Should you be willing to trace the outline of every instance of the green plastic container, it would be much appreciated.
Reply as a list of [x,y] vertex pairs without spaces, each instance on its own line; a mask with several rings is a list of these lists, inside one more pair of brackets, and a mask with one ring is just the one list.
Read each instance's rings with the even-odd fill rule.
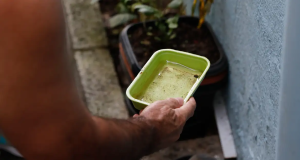
[[[197,89],[204,78],[210,66],[210,63],[208,59],[204,57],[189,53],[170,49],[164,49],[156,51],[144,66],[134,80],[127,89],[126,93],[127,97],[131,100],[133,104],[136,109],[141,110],[148,106],[150,104],[137,98],[141,93],[145,91],[145,87],[149,85],[160,71],[160,68],[165,65],[167,61],[174,62],[185,66],[192,69],[202,72],[202,74],[196,81],[184,99],[185,104],[194,93]],[[177,98],[175,97],[169,97],[172,98]]]

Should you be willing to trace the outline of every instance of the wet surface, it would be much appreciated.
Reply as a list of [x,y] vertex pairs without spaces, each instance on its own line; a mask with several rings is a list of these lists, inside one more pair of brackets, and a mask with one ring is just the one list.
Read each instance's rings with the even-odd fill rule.
[[163,100],[169,98],[176,98],[180,97],[184,99],[185,99],[191,89],[197,80],[199,76],[197,75],[201,75],[201,72],[199,72],[179,64],[171,62],[167,62],[167,64],[162,67],[161,70],[156,76],[152,82],[144,89],[142,90],[146,90],[137,98],[145,102],[152,103],[159,100]]

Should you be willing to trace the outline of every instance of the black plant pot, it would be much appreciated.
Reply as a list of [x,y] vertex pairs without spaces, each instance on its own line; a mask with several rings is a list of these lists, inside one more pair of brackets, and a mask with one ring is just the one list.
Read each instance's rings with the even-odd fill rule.
[[190,160],[191,159],[196,160],[194,159],[201,160],[217,160],[214,158],[209,156],[198,154],[200,155],[196,155],[192,156],[194,155],[186,156],[182,157],[176,160]]
[[[228,65],[228,61],[226,56],[210,25],[206,21],[202,27],[206,27],[213,39],[217,47],[218,51],[220,55],[218,60],[214,63],[212,63],[204,79],[199,87],[195,93],[194,96],[206,94],[213,94],[222,87],[226,84],[227,76]],[[126,26],[120,35],[119,42],[120,56],[120,60],[124,65],[124,69],[127,74],[129,79],[133,80],[140,71],[142,67],[138,63],[129,40],[128,34],[137,29],[143,26],[143,23],[136,23]],[[186,23],[192,26],[198,27],[199,18],[187,16],[179,17],[179,23]],[[150,21],[146,22],[146,26],[153,26],[156,21]]]
[[[213,99],[215,92],[226,85],[227,81],[228,62],[225,54],[210,25],[206,21],[202,27],[206,27],[213,39],[217,47],[218,51],[220,55],[218,60],[212,64],[205,77],[201,84],[193,96],[195,97],[197,103],[197,107],[194,116],[188,120],[183,130],[180,140],[182,140],[204,136],[206,132],[207,124],[211,117],[207,117],[208,115],[212,115],[207,112],[211,112]],[[130,80],[132,81],[142,68],[138,63],[129,40],[128,34],[137,29],[143,26],[143,23],[136,23],[126,26],[120,35],[119,42],[120,55],[119,56],[120,59],[122,72],[126,75],[126,80]],[[199,19],[195,17],[184,16],[179,18],[179,23],[186,23],[192,26],[197,27]],[[133,115],[139,112],[138,110],[134,108],[130,100],[126,97],[126,104],[130,114]],[[155,21],[146,22],[146,26],[154,25]]]

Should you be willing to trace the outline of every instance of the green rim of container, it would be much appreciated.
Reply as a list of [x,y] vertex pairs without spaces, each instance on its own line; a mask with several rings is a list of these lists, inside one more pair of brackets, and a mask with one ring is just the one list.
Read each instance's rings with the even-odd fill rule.
[[[156,68],[158,66],[150,66],[154,64],[153,60],[158,59],[158,56],[167,52],[171,54],[171,55],[168,56],[172,56],[172,54],[176,54],[183,55],[189,57],[200,59],[205,63],[205,68],[202,68],[203,70],[202,74],[197,80],[187,95],[184,100],[184,102],[185,104],[194,93],[197,89],[203,80],[210,66],[210,61],[205,57],[189,53],[175,50],[171,49],[161,49],[163,50],[159,50],[154,53],[144,66],[127,89],[126,92],[127,97],[131,100],[133,104],[136,109],[141,110],[145,108],[147,106],[151,104],[135,98],[131,95],[131,90],[135,87],[136,83],[140,81],[140,79],[146,74],[143,74],[143,73],[151,68],[155,67]],[[178,61],[170,60],[170,61],[182,64],[181,62],[177,62],[183,59],[178,59]],[[196,69],[195,68],[188,66],[187,67],[194,69]]]

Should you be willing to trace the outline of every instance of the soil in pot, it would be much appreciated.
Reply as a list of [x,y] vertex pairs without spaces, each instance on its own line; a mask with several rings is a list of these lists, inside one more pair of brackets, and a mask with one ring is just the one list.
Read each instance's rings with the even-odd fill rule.
[[101,0],[100,3],[100,9],[102,13],[102,17],[103,15],[105,19],[105,17],[110,17],[116,14],[117,14],[116,7],[119,2],[119,0]]
[[166,42],[157,41],[154,37],[161,37],[160,33],[154,28],[152,32],[152,36],[147,36],[147,30],[143,27],[138,28],[129,33],[129,39],[138,62],[140,66],[143,66],[148,60],[154,52],[160,49],[172,48],[173,49],[187,52],[199,55],[204,56],[209,59],[212,64],[219,60],[220,56],[218,49],[211,34],[206,26],[202,26],[199,30],[197,27],[184,23],[179,23],[179,26],[176,30],[176,37],[170,41]]

